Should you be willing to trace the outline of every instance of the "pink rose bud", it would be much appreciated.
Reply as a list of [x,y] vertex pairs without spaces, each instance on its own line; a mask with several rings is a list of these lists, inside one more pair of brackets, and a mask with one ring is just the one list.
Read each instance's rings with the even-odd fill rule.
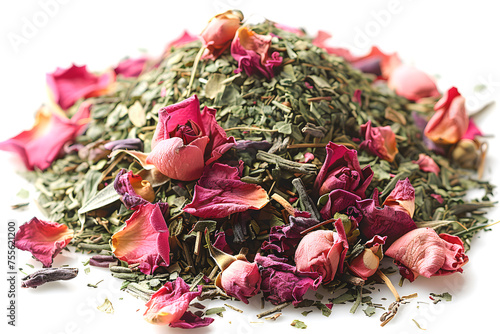
[[243,19],[243,15],[238,11],[229,10],[217,15],[210,19],[207,25],[201,33],[200,35],[204,46],[207,49],[203,57],[214,60],[220,56],[231,44],[236,32],[240,26],[241,20]]
[[389,77],[388,82],[389,88],[393,89],[399,95],[413,101],[418,100],[421,98],[430,97],[435,97],[440,95],[436,85],[433,79],[423,71],[419,70],[412,66],[406,65],[401,65],[396,67]]
[[323,282],[327,283],[333,280],[338,268],[342,272],[343,264],[348,247],[348,243],[342,223],[339,218],[334,224],[337,229],[337,233],[330,230],[317,230],[309,233],[301,240],[297,247],[295,255],[295,261],[297,269],[301,272],[316,272],[323,278]]
[[413,163],[415,163],[419,165],[419,169],[425,172],[431,172],[437,174],[435,175],[439,175],[440,169],[440,168],[433,159],[429,156],[423,153],[419,153],[419,158],[417,161],[413,161]]
[[384,244],[387,237],[381,237],[377,235],[365,244],[365,248],[362,253],[355,257],[348,265],[349,270],[357,276],[365,280],[374,275],[377,270],[379,266],[380,261],[383,257],[382,246]]
[[395,187],[386,199],[382,205],[391,206],[396,210],[404,211],[410,215],[412,218],[415,210],[415,191],[408,178],[404,180],[400,180],[397,182]]
[[434,108],[435,113],[429,121],[424,129],[424,133],[429,139],[438,144],[456,144],[464,135],[468,128],[469,121],[465,107],[465,100],[455,87],[450,88],[436,104]]
[[378,127],[372,127],[371,120],[366,123],[360,126],[361,135],[366,139],[360,144],[360,148],[369,152],[387,161],[392,162],[398,152],[397,144],[395,135],[390,126]]
[[433,276],[441,276],[463,271],[461,267],[468,262],[468,258],[464,253],[464,247],[460,238],[443,233],[438,235],[432,228],[418,228],[407,233],[394,242],[387,250],[385,254],[393,258],[399,267],[402,276],[412,281],[419,275],[429,278]]
[[257,263],[251,263],[245,260],[239,259],[232,262],[228,267],[223,270],[218,279],[218,282],[220,279],[220,284],[224,290],[228,295],[233,296],[248,304],[247,298],[249,298],[255,295],[260,291],[261,277]]

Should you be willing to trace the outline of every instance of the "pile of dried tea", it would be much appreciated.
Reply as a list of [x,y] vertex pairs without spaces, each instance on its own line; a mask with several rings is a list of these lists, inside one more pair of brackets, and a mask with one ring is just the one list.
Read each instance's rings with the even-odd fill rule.
[[[467,115],[464,99],[454,86],[441,93],[430,76],[402,62],[396,54],[385,54],[375,47],[366,55],[358,58],[345,49],[328,47],[324,31],[313,39],[302,31],[267,21],[256,25],[245,24],[241,12],[229,11],[213,17],[198,37],[187,33],[169,44],[160,58],[126,59],[107,73],[89,73],[85,66],[57,70],[47,76],[52,102],[38,111],[34,128],[0,143],[0,149],[18,153],[30,171],[26,175],[41,193],[37,203],[45,218],[32,220],[21,226],[16,235],[16,246],[33,254],[46,267],[27,279],[26,287],[35,287],[48,281],[73,278],[77,272],[51,267],[53,258],[68,244],[85,253],[94,253],[88,265],[110,268],[111,275],[124,281],[121,288],[146,301],[146,321],[189,329],[209,325],[224,307],[203,311],[203,305],[194,313],[187,309],[193,299],[237,299],[245,303],[259,293],[275,307],[256,316],[276,318],[285,306],[316,307],[329,316],[333,304],[351,302],[353,314],[362,303],[368,316],[376,312],[367,285],[386,283],[397,299],[381,317],[383,326],[395,316],[398,307],[414,296],[400,297],[379,265],[383,256],[393,258],[403,280],[445,275],[464,271],[472,236],[489,225],[483,209],[492,206],[492,184],[480,179],[487,146],[480,141],[481,132]],[[346,291],[327,301],[303,299],[306,292],[322,286],[331,291]],[[463,200],[469,189],[484,189],[484,197],[474,202]],[[306,328],[298,319],[291,325]]]

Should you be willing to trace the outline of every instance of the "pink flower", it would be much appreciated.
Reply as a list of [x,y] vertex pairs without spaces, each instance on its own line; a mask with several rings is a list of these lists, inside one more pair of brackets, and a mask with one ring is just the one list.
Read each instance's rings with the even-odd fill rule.
[[15,245],[18,249],[30,251],[34,257],[42,263],[44,267],[51,267],[53,258],[61,252],[69,243],[73,239],[74,232],[65,225],[41,220],[35,217],[28,222],[20,226],[20,227],[15,236]]
[[316,178],[314,185],[314,191],[320,196],[335,189],[343,189],[351,192],[365,199],[365,192],[370,183],[373,176],[373,172],[370,166],[361,169],[357,156],[357,151],[353,149],[351,150],[342,145],[338,145],[330,141],[326,147],[326,158]]
[[393,258],[400,268],[400,272],[402,276],[412,281],[419,275],[426,277],[447,275],[456,272],[462,272],[462,266],[468,262],[468,258],[464,253],[464,247],[460,238],[443,233],[438,235],[432,228],[418,228],[407,233],[393,243],[384,254]]
[[192,35],[187,31],[185,29],[183,32],[179,37],[167,44],[163,53],[163,57],[164,57],[171,52],[169,51],[173,48],[177,48],[189,43],[199,40],[198,36]]
[[147,309],[144,314],[145,320],[153,324],[162,325],[168,324],[172,327],[185,328],[193,328],[207,326],[215,319],[212,318],[200,318],[188,311],[187,310],[191,301],[195,298],[201,295],[202,290],[202,286],[198,284],[197,291],[190,291],[190,287],[184,281],[181,277],[178,277],[175,282],[168,282],[152,295],[150,299],[146,304]]
[[90,109],[91,105],[88,103],[82,103],[77,111],[70,120],[66,116],[52,112],[45,108],[40,109],[37,113],[35,123],[32,129],[22,132],[16,136],[0,143],[0,150],[15,152],[20,156],[28,170],[38,169],[43,170],[49,167],[59,156],[65,143],[71,141],[85,129],[86,125],[86,121],[90,114]]
[[296,34],[298,36],[304,36],[304,32],[302,29],[290,26],[284,24],[276,23],[275,21],[274,26],[277,28],[281,30]]
[[160,266],[168,266],[170,261],[169,254],[170,250],[169,241],[169,232],[164,218],[164,214],[168,209],[168,205],[162,203],[160,204],[145,204],[138,206],[136,210],[126,222],[126,225],[112,236],[112,249],[113,253],[117,258],[130,264],[140,263],[139,269],[146,274],[151,274]]
[[429,156],[423,153],[419,153],[419,159],[416,161],[411,161],[419,165],[419,169],[425,172],[431,172],[437,174],[435,175],[439,175],[440,169],[440,168],[433,159]]
[[304,294],[310,289],[317,290],[323,279],[316,273],[302,273],[297,270],[295,266],[287,264],[285,258],[281,258],[271,255],[265,257],[256,253],[255,262],[259,265],[262,278],[261,289],[266,299],[276,305],[290,301],[295,305],[302,301]]
[[332,54],[344,58],[347,62],[352,62],[359,58],[355,56],[348,50],[344,48],[336,47],[329,46],[326,41],[333,36],[326,31],[319,30],[316,37],[313,39],[312,44],[316,46],[325,50],[328,54]]
[[236,32],[240,26],[241,21],[243,18],[241,12],[229,10],[217,15],[210,19],[207,25],[201,33],[200,35],[204,46],[207,49],[202,58],[204,59],[208,58],[214,60],[218,58],[231,44]]
[[149,59],[148,57],[142,57],[138,58],[129,58],[122,61],[114,68],[115,75],[120,75],[126,78],[134,78],[139,76],[143,71],[145,66]]
[[450,88],[436,104],[434,108],[435,113],[427,124],[424,130],[424,134],[435,143],[442,144],[455,144],[463,137],[467,130],[469,121],[465,107],[465,100],[455,87]]
[[342,273],[345,256],[349,247],[347,238],[340,218],[334,224],[336,228],[337,232],[326,230],[318,230],[308,233],[300,242],[297,247],[295,255],[295,261],[297,269],[302,272],[316,272],[322,277],[323,282],[327,283],[333,280],[338,269]]
[[217,285],[220,285],[229,296],[233,296],[247,304],[249,303],[247,299],[255,295],[260,291],[261,277],[258,267],[256,263],[251,263],[246,260],[238,259],[230,263],[228,267],[224,269],[217,279]]
[[222,218],[234,213],[247,211],[248,209],[258,210],[265,206],[269,200],[267,193],[263,188],[258,185],[247,183],[240,181],[239,171],[238,168],[218,163],[205,167],[203,174],[194,188],[194,194],[192,202],[185,206],[184,211],[198,217],[207,218]]
[[360,148],[369,152],[381,158],[390,162],[394,161],[394,159],[398,151],[395,135],[390,126],[378,127],[372,127],[370,120],[365,124],[361,125],[360,130],[362,136],[366,139],[360,144]]
[[127,209],[132,209],[136,206],[153,202],[155,198],[155,193],[149,181],[143,180],[141,176],[133,174],[133,171],[126,171],[125,169],[121,169],[115,179],[114,183],[114,187],[117,193],[121,195],[121,199]]
[[[148,154],[136,151],[124,151],[136,157],[144,168],[150,169],[155,167],[163,174],[170,178],[185,181],[197,180],[202,174],[205,166],[209,165],[218,159],[236,143],[233,137],[227,137],[226,133],[218,124],[215,118],[216,110],[206,107],[201,111],[199,101],[196,94],[189,98],[176,104],[160,109],[158,123],[151,144],[152,151]],[[119,149],[113,153],[119,153]]]
[[462,137],[461,139],[466,139],[475,140],[475,137],[478,136],[483,136],[483,134],[482,132],[477,126],[472,118],[469,118],[469,121],[467,129],[465,133]]
[[394,90],[399,95],[413,101],[419,100],[420,98],[431,97],[436,97],[440,95],[434,80],[424,72],[415,68],[415,67],[407,65],[400,65],[393,70],[388,79],[388,87]]
[[102,95],[107,93],[110,89],[110,85],[114,82],[115,78],[114,72],[108,72],[99,76],[87,71],[86,66],[78,66],[72,65],[70,68],[66,69],[57,68],[55,72],[47,74],[46,78],[48,87],[52,95],[53,100],[64,110],[68,109],[70,107],[79,99]]
[[334,217],[336,213],[346,213],[347,209],[351,207],[356,207],[356,201],[361,200],[361,197],[355,194],[345,190],[341,189],[335,189],[328,194],[328,198],[327,202],[323,207],[320,212],[323,219],[326,220]]
[[415,191],[408,178],[404,180],[398,180],[395,187],[391,192],[382,205],[390,206],[397,210],[405,212],[412,218],[415,210]]
[[378,79],[387,80],[390,76],[394,70],[396,68],[401,65],[401,61],[399,57],[396,53],[388,54],[383,53],[378,47],[372,46],[370,52],[364,56],[356,58],[351,62],[353,66],[363,72],[377,75]]
[[365,280],[374,275],[377,270],[379,266],[380,261],[383,257],[382,246],[385,243],[386,237],[375,236],[375,237],[365,243],[365,249],[348,264],[348,269],[357,276]]
[[244,70],[247,75],[250,76],[257,72],[269,79],[274,76],[273,67],[278,66],[281,64],[283,58],[279,56],[279,52],[275,52],[269,57],[269,49],[271,44],[272,36],[266,36],[257,34],[253,31],[246,27],[240,27],[237,31],[235,36],[231,44],[231,53],[233,57],[238,63],[238,69],[234,72],[238,73]]

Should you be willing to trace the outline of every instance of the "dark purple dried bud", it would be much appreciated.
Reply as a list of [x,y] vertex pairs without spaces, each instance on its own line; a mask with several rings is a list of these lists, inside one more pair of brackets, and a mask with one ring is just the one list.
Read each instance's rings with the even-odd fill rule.
[[95,255],[90,258],[89,263],[90,265],[98,267],[109,268],[110,266],[114,266],[118,265],[118,260],[112,255]]
[[112,151],[117,150],[132,150],[141,151],[141,153],[144,149],[143,143],[140,139],[136,138],[132,138],[128,139],[125,139],[113,141],[109,142],[105,144],[104,145],[105,148]]
[[56,281],[61,280],[68,280],[72,279],[76,277],[78,273],[78,268],[46,268],[37,271],[23,278],[21,284],[21,288],[35,288],[48,282]]

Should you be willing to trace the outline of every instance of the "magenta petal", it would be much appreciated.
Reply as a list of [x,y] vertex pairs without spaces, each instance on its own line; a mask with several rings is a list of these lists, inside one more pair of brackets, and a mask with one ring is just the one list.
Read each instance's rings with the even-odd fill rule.
[[218,124],[215,117],[216,111],[215,109],[205,107],[201,112],[202,124],[204,132],[210,139],[207,145],[205,152],[205,164],[208,165],[216,161],[226,152],[232,147],[236,144],[234,137],[227,137],[227,135],[223,128]]
[[15,236],[15,245],[18,249],[30,251],[34,257],[42,263],[44,267],[50,267],[54,257],[60,253],[64,247],[66,247],[73,238],[73,230],[69,229],[66,225],[40,220],[35,217],[28,222],[20,226]]
[[142,73],[145,66],[149,58],[147,57],[142,57],[138,58],[129,58],[122,61],[117,65],[114,69],[116,75],[120,75],[126,78],[131,78],[138,77]]
[[472,118],[469,118],[469,121],[467,129],[465,133],[462,137],[461,139],[467,139],[474,140],[476,136],[483,136],[483,134],[479,128],[477,126]]
[[334,217],[335,213],[344,213],[350,207],[356,205],[356,201],[361,200],[361,197],[348,191],[341,189],[335,189],[329,193],[327,202],[320,212],[323,219],[326,220]]
[[195,187],[193,201],[184,207],[184,211],[198,217],[205,218],[222,218],[237,212],[243,212],[251,209],[256,210],[260,209],[268,203],[269,199],[265,190],[261,187],[254,184],[250,184],[240,181],[238,168],[218,163],[205,167],[203,174]]
[[202,318],[196,315],[189,311],[186,311],[182,317],[177,321],[173,322],[169,324],[170,327],[186,329],[190,329],[202,327],[205,327],[211,324],[214,320],[213,318],[208,317]]
[[141,204],[126,222],[126,226],[112,236],[112,249],[115,256],[121,260],[131,264],[139,263],[141,271],[146,274],[151,274],[160,266],[168,266],[170,249],[169,244],[169,232],[164,217],[162,207],[158,204]]
[[361,233],[368,239],[370,239],[377,235],[382,236],[387,236],[386,245],[390,246],[393,242],[406,233],[416,228],[416,225],[408,213],[399,210],[395,210],[393,207],[387,206],[380,208],[375,206],[375,201],[371,199],[365,199],[367,200],[357,201],[356,206],[363,216],[359,226]]

